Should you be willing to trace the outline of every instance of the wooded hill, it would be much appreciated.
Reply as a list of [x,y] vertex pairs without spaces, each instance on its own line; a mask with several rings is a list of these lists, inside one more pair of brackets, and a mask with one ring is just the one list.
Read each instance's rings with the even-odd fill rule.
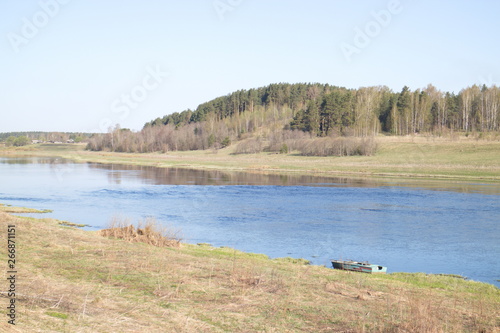
[[[295,84],[279,83],[260,88],[238,91],[202,104],[194,111],[188,110],[158,118],[145,125],[149,126],[173,124],[177,127],[190,123],[204,121],[213,115],[219,120],[248,112],[252,113],[257,108],[266,108],[272,112],[290,108],[295,118],[290,127],[307,131],[311,131],[320,136],[328,135],[333,130],[353,129],[359,135],[364,135],[382,130],[394,134],[405,135],[418,132],[426,132],[440,130],[444,128],[457,131],[498,131],[500,120],[499,114],[500,98],[500,91],[499,87],[474,86],[461,90],[459,94],[438,91],[433,85],[428,85],[425,89],[412,91],[406,86],[397,94],[384,86],[350,89],[322,84]],[[242,128],[248,132],[252,129]]]
[[426,132],[440,134],[452,131],[472,132],[498,131],[500,127],[500,89],[496,86],[487,87],[474,85],[461,90],[458,94],[440,91],[432,85],[412,91],[406,86],[399,92],[395,92],[384,86],[350,89],[318,83],[300,83],[296,84],[281,83],[259,88],[237,91],[199,105],[196,110],[187,110],[170,114],[147,123],[139,134],[117,129],[107,137],[95,138],[89,145],[89,149],[140,152],[146,151],[191,150],[224,147],[234,141],[254,137],[254,141],[260,141],[260,151],[265,145],[261,142],[267,142],[267,148],[274,146],[291,138],[298,139],[321,137],[369,137],[384,131],[398,136]]

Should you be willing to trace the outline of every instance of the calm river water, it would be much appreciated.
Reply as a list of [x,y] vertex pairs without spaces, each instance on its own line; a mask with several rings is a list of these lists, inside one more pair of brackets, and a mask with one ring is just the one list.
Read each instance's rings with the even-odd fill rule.
[[92,164],[77,164],[59,159],[45,158],[0,158],[0,203],[43,209],[53,209],[52,213],[43,216],[91,225],[90,229],[105,228],[112,217],[118,215],[135,219],[151,216],[180,231],[186,243],[209,243],[215,246],[227,246],[250,252],[264,253],[272,257],[289,256],[311,260],[313,264],[330,266],[329,259],[336,258],[368,261],[388,267],[389,273],[397,271],[455,274],[500,286],[500,264],[500,184],[473,184],[469,183],[363,179],[343,179],[308,176],[276,176],[248,173],[235,173]]

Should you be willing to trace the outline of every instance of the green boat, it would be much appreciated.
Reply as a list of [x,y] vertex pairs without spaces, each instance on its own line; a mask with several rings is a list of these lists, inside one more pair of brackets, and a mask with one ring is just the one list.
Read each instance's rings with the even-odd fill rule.
[[334,269],[339,269],[351,271],[361,272],[375,274],[373,273],[384,274],[387,272],[387,267],[371,264],[367,262],[360,262],[349,260],[331,260],[332,265]]

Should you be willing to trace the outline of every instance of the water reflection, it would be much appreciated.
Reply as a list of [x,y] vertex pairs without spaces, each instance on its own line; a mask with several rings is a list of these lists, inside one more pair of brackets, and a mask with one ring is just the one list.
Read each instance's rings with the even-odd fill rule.
[[254,172],[240,172],[209,170],[200,170],[181,168],[162,168],[143,166],[95,164],[92,163],[88,166],[93,169],[99,169],[108,170],[110,182],[119,184],[125,178],[134,178],[141,179],[145,184],[156,185],[264,185],[287,186],[307,185],[316,186],[353,186],[370,187],[379,186],[379,182],[371,179],[358,179],[334,177],[324,177],[309,175],[277,174],[266,174]]
[[[399,187],[408,187],[467,193],[475,193],[495,195],[500,195],[500,183],[484,183],[450,180],[431,180],[406,178],[354,177],[341,177],[318,175],[300,175],[291,173],[283,174],[274,173],[207,170],[200,170],[184,168],[161,168],[149,166],[137,166],[114,164],[86,163],[88,168],[108,171],[107,176],[109,183],[119,185],[128,180],[133,180],[152,185],[252,185],[297,186],[342,187],[380,187],[384,186]],[[75,166],[79,164],[67,159],[52,157],[0,157],[0,164],[16,165],[35,164],[48,165],[59,178],[74,171]]]
[[56,157],[0,157],[0,164],[8,164],[12,165],[19,164],[49,164],[53,165],[64,164],[74,164],[75,162],[70,160]]
[[500,195],[500,183],[474,183],[463,181],[387,178],[367,177],[363,178],[289,174],[277,174],[257,172],[245,172],[210,170],[199,170],[183,168],[161,168],[155,167],[89,163],[89,168],[107,170],[109,182],[113,184],[120,184],[126,179],[136,179],[145,184],[156,185],[252,185],[259,186],[263,185],[286,186],[348,187],[380,187],[384,186],[399,187],[409,187],[457,192],[462,193],[477,193],[495,195]]

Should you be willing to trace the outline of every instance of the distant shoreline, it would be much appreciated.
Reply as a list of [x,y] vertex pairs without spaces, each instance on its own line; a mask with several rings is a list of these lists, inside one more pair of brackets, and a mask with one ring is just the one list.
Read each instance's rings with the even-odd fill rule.
[[49,156],[65,158],[78,162],[93,162],[97,163],[163,167],[176,167],[207,170],[236,171],[283,174],[301,174],[351,178],[380,177],[464,181],[500,182],[500,141],[480,140],[462,137],[457,140],[438,138],[381,136],[376,139],[379,146],[377,153],[373,156],[319,157],[301,156],[294,152],[287,154],[264,153],[232,155],[234,146],[218,150],[174,151],[166,153],[126,153],[85,151],[85,144],[38,144],[19,147],[0,148],[0,156],[8,157]]

